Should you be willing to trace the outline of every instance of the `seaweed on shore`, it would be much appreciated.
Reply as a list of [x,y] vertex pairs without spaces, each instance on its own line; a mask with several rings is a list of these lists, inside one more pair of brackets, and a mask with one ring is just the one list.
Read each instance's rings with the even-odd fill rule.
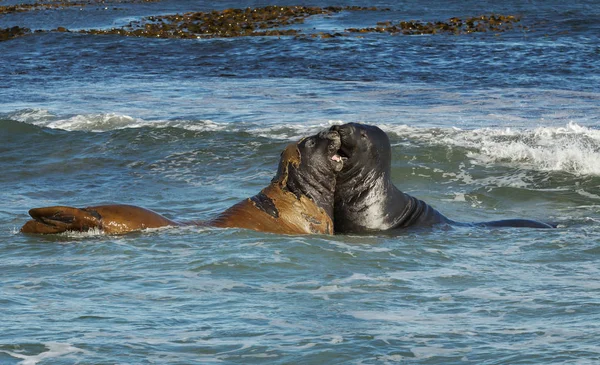
[[382,33],[412,35],[437,34],[445,33],[452,34],[465,34],[483,32],[503,32],[514,28],[514,24],[520,22],[520,18],[512,15],[482,15],[463,19],[454,17],[444,22],[440,21],[436,22],[402,21],[394,24],[390,21],[384,22],[378,22],[377,27],[367,28],[353,28],[347,29],[348,32],[355,33]]
[[105,5],[129,3],[157,2],[161,0],[91,0],[79,1],[57,0],[39,0],[33,3],[25,3],[10,5],[0,6],[0,15],[7,14],[40,10],[56,9],[60,9],[72,7],[81,7],[97,5]]
[[0,28],[0,41],[4,41],[31,33],[30,29],[17,26],[13,27],[7,28]]
[[182,14],[148,17],[136,22],[132,22],[125,27],[106,30],[84,30],[79,33],[96,34],[116,34],[126,36],[162,38],[222,38],[252,36],[293,36],[301,34],[301,30],[293,29],[275,29],[295,24],[303,23],[306,18],[316,15],[330,15],[344,11],[357,11],[378,10],[374,7],[359,7],[355,6],[339,7],[277,6],[267,6],[262,8],[226,9],[221,11],[201,12],[193,12]]
[[[319,7],[315,6],[272,6],[255,8],[215,10],[206,12],[190,12],[183,14],[150,16],[134,21],[123,27],[108,29],[83,29],[77,33],[96,35],[116,35],[134,37],[192,39],[201,38],[223,38],[257,36],[287,36],[328,38],[376,33],[395,35],[451,34],[455,35],[486,32],[503,32],[515,28],[515,24],[520,22],[520,18],[512,15],[483,15],[462,19],[455,17],[445,21],[430,22],[414,21],[401,21],[397,22],[387,21],[378,22],[375,27],[359,28],[351,28],[333,33],[317,32],[307,34],[290,26],[303,23],[307,18],[318,15],[331,15],[347,11],[381,11],[388,10],[374,7],[342,6]],[[39,0],[34,3],[5,6],[0,6],[0,15],[10,12],[60,8],[91,5],[105,5],[117,3],[131,3],[156,2],[161,0],[82,0],[78,1],[56,0]],[[30,33],[30,29],[19,27],[0,29],[0,42]],[[66,27],[57,27],[54,32],[71,32]]]
[[[306,18],[316,15],[330,15],[344,11],[368,11],[387,10],[374,7],[325,7],[285,6],[268,6],[261,8],[231,9],[208,12],[192,12],[180,15],[153,16],[145,18],[140,21],[129,23],[126,27],[106,30],[83,30],[79,33],[94,34],[116,34],[124,36],[163,38],[220,38],[254,36],[307,36],[301,30],[290,28],[280,28],[304,22]],[[448,20],[435,22],[403,21],[392,23],[391,21],[379,22],[376,27],[347,29],[343,32],[328,33],[322,32],[311,34],[311,37],[329,38],[370,33],[387,33],[392,35],[455,34],[453,35],[487,32],[502,32],[513,29],[521,18],[511,15],[482,15],[463,19],[455,17]]]

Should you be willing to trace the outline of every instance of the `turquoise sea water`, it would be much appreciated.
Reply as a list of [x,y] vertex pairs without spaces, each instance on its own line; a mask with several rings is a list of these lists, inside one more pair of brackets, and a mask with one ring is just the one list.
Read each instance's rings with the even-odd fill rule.
[[[344,28],[373,26],[379,21],[421,20],[432,21],[494,13],[520,15],[525,28],[499,34],[412,36],[371,34],[323,39],[280,37],[187,40],[130,38],[47,32],[0,42],[0,315],[0,364],[183,364],[232,363],[319,364],[594,364],[600,361],[600,154],[599,5],[592,1],[558,2],[382,2],[367,3],[391,10],[383,12],[348,12],[309,19],[301,26],[307,31],[343,32]],[[397,236],[283,236],[243,230],[189,227],[158,230],[108,237],[99,233],[29,236],[17,233],[31,207],[55,205],[137,204],[178,220],[207,219],[265,187],[274,175],[280,151],[291,141],[337,123],[362,122],[378,125],[389,134],[393,147],[392,177],[399,188],[428,202],[453,220],[474,221],[520,217],[557,223],[558,230],[454,228],[406,231]],[[263,5],[267,2],[162,1],[153,3],[122,3],[0,15],[0,29],[17,25],[33,29],[111,28],[145,16]],[[319,5],[366,5],[355,1]]]

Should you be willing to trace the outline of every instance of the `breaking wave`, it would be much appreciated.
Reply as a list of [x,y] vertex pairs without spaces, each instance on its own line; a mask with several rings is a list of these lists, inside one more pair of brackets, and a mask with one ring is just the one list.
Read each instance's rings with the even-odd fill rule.
[[342,121],[317,122],[304,124],[292,123],[273,125],[269,126],[262,123],[235,123],[217,122],[210,120],[146,120],[116,113],[83,114],[66,117],[57,116],[44,109],[26,109],[6,115],[8,119],[45,128],[69,131],[105,132],[123,129],[148,128],[174,128],[197,132],[216,132],[220,131],[233,133],[244,132],[257,136],[278,139],[297,139],[308,134],[311,134],[335,124],[342,124]]
[[78,353],[87,353],[87,352],[68,343],[50,342],[43,344],[44,350],[46,350],[34,355],[30,355],[14,351],[0,350],[0,352],[3,352],[16,359],[22,359],[19,363],[21,365],[35,365],[43,361],[50,361],[57,358],[72,355]]
[[[433,146],[464,150],[464,158],[474,165],[487,166],[494,164],[518,165],[520,168],[541,171],[560,171],[578,175],[600,175],[600,130],[584,126],[572,121],[563,126],[548,126],[533,128],[488,128],[472,129],[423,127],[389,124],[376,124],[389,134],[392,143],[404,143],[421,148],[427,148]],[[73,131],[102,132],[138,128],[173,128],[199,132],[245,133],[258,137],[263,137],[278,140],[294,140],[336,124],[343,124],[342,120],[311,121],[304,123],[283,123],[270,125],[262,123],[235,123],[217,122],[210,120],[146,120],[116,113],[73,115],[69,117],[61,117],[43,109],[26,109],[5,116],[9,119],[45,128]]]
[[493,164],[517,164],[522,168],[543,171],[561,171],[577,175],[600,175],[600,130],[582,126],[574,122],[569,122],[566,126],[556,127],[540,127],[529,129],[503,128],[487,128],[468,130],[456,128],[419,128],[407,126],[383,126],[384,130],[392,133],[401,139],[406,139],[416,143],[428,145],[444,146],[448,148],[462,148],[466,150],[466,156],[472,164],[486,166]]

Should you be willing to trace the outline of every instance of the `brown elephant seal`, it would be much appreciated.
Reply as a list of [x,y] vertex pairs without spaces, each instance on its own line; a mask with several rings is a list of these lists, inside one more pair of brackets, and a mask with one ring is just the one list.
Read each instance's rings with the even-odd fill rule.
[[[336,173],[342,169],[343,163],[337,152],[341,145],[339,134],[334,131],[325,131],[316,135],[308,137],[287,146],[281,155],[277,173],[271,183],[258,194],[231,207],[210,221],[198,222],[193,224],[219,227],[244,228],[260,231],[284,234],[334,234],[333,211],[335,180]],[[38,233],[45,234],[69,231],[85,231],[96,229],[108,234],[120,234],[150,228],[181,225],[154,212],[140,207],[128,205],[104,205],[80,209],[72,207],[60,206],[30,209],[29,213],[33,219],[27,222],[20,230],[24,233]]]
[[288,145],[282,153],[277,173],[270,185],[263,189],[260,193],[233,206],[208,223],[218,227],[237,227],[284,234],[334,234],[333,209],[336,173],[342,169],[343,163],[337,152],[341,145],[339,133],[332,131],[305,138],[299,142]]
[[548,224],[528,219],[513,219],[475,223],[462,223],[451,220],[423,201],[402,192],[391,182],[391,147],[387,134],[378,127],[355,123],[332,126],[329,130],[338,132],[342,142],[339,154],[344,161],[344,166],[337,176],[334,206],[334,225],[337,233],[363,233],[401,229],[409,227],[428,227],[438,224],[444,224],[466,226],[553,228]]

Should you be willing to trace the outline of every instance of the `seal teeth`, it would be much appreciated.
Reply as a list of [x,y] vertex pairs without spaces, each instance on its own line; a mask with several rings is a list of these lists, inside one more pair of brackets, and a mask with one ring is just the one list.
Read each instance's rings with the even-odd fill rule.
[[342,161],[342,157],[341,157],[337,154],[333,155],[331,158],[333,161],[340,162]]

